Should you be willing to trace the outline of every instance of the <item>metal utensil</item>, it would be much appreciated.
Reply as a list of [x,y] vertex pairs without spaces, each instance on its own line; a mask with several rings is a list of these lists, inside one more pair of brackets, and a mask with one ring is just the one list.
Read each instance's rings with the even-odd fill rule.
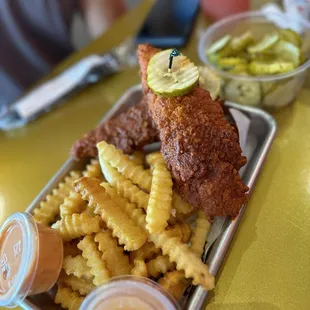
[[63,98],[91,84],[95,83],[104,78],[119,72],[127,67],[131,67],[136,65],[135,46],[133,40],[129,38],[125,40],[122,44],[103,55],[90,55],[82,59],[70,67],[54,78],[41,85],[33,90],[25,96],[8,106],[3,107],[0,114],[0,129],[4,130],[8,130],[22,126],[34,119],[39,115],[50,110],[52,106],[59,102]]

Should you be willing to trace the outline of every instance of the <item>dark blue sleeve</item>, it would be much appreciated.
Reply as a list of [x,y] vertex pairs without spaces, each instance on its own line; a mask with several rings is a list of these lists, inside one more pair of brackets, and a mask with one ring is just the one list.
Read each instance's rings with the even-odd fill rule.
[[73,52],[73,47],[70,41],[70,27],[73,15],[77,9],[78,0],[33,0],[29,1],[21,0],[0,0],[0,99],[0,104],[13,101],[26,89],[28,88],[41,77],[50,71],[52,67]]

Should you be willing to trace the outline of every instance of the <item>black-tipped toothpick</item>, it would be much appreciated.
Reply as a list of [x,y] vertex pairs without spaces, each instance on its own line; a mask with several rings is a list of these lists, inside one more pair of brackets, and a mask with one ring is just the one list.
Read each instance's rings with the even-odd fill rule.
[[173,57],[176,57],[181,55],[181,53],[176,49],[175,49],[170,53],[169,58],[168,72],[171,72],[172,65],[173,61]]

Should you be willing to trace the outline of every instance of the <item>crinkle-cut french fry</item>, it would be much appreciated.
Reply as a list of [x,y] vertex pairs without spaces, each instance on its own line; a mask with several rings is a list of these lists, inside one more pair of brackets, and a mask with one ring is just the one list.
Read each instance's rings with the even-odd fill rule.
[[105,177],[110,184],[117,189],[120,194],[131,202],[136,203],[138,207],[146,210],[148,203],[149,195],[141,190],[130,180],[125,177],[114,168],[107,162],[100,158],[99,157],[101,167]]
[[194,228],[192,236],[190,242],[191,240],[191,250],[200,258],[203,253],[205,243],[207,239],[207,235],[209,231],[210,227],[210,223],[201,210],[198,213],[196,220],[196,227]]
[[99,161],[96,159],[91,159],[91,163],[86,166],[86,171],[85,169],[82,173],[82,175],[86,177],[90,177],[97,178],[101,180],[103,177],[103,176],[100,165]]
[[40,203],[40,207],[35,208],[33,211],[33,215],[36,222],[47,225],[55,221],[56,217],[58,216],[60,211],[59,209],[60,205],[64,202],[65,197],[69,196],[69,192],[73,189],[73,182],[81,176],[80,172],[72,171],[69,176],[66,177],[63,182],[60,182],[56,188],[52,192],[52,194],[47,195],[46,199]]
[[90,272],[93,277],[94,275],[93,283],[97,286],[103,283],[109,279],[110,277],[110,273],[107,268],[106,264],[104,260],[102,260],[102,254],[99,250],[93,236],[91,235],[87,235],[89,236],[86,236],[79,242],[78,247],[82,251],[82,255],[87,261],[87,265],[90,269]]
[[142,165],[139,165],[130,160],[128,156],[124,154],[121,150],[116,149],[114,145],[106,143],[104,140],[97,144],[100,161],[103,160],[108,163],[114,168],[118,170],[123,176],[130,180],[141,188],[150,191],[152,179],[148,171],[144,169]]
[[145,160],[145,153],[142,151],[135,151],[134,153],[129,156],[130,160],[131,160],[135,163],[139,165],[143,165]]
[[172,186],[173,184],[171,174],[167,168],[165,163],[162,163],[158,161],[155,161],[154,165],[152,182],[150,196],[148,205],[147,210],[147,217],[146,215],[147,226],[146,227],[150,233],[159,233],[163,231],[168,224],[168,220],[170,216],[170,212],[172,205]]
[[59,280],[68,287],[72,288],[74,291],[78,292],[82,295],[84,296],[91,292],[95,287],[93,283],[91,281],[81,278],[79,278],[73,275],[62,274]]
[[85,201],[83,200],[79,194],[74,191],[70,191],[69,196],[65,198],[63,203],[60,206],[60,214],[61,218],[64,218],[66,216],[71,215],[75,213],[80,213],[84,211],[87,205]]
[[161,278],[157,282],[166,290],[177,300],[179,300],[183,295],[185,290],[188,286],[191,283],[185,277],[183,271],[175,270],[167,273]]
[[90,234],[94,233],[99,232],[100,228],[99,223],[101,217],[97,216],[93,217],[87,214],[83,213],[81,214],[75,214],[68,216],[66,216],[62,219],[52,225],[52,228],[57,230],[60,234],[63,240],[67,241],[81,237]]
[[113,238],[111,231],[106,230],[96,234],[95,240],[98,244],[99,250],[103,253],[102,258],[106,263],[108,269],[112,277],[121,275],[130,274],[131,267],[128,256],[124,254],[123,248],[118,245],[117,240]]
[[64,309],[74,310],[78,310],[80,307],[84,299],[79,293],[73,291],[71,288],[62,286],[63,285],[58,285],[58,289],[55,298],[55,302],[56,304],[60,304]]
[[189,224],[187,223],[178,223],[173,226],[169,226],[166,231],[168,236],[172,238],[173,237],[179,237],[183,243],[188,243],[191,237],[191,228]]
[[[209,272],[208,266],[203,263],[188,247],[188,246],[181,241],[180,238],[176,237],[171,238],[169,235],[169,232],[166,231],[158,234],[148,234],[148,239],[155,244],[156,247],[162,250],[163,255],[168,255],[171,262],[175,262],[177,270],[184,270],[186,278],[193,278],[193,285],[201,285],[207,290],[214,289],[214,278]],[[134,208],[134,204],[128,204],[122,206],[127,214],[131,214],[131,217],[140,227],[145,229],[146,225],[146,217],[141,210]]]
[[145,261],[145,262],[152,259],[161,254],[161,250],[155,247],[155,245],[151,242],[146,242],[141,248],[137,250],[130,253],[130,258],[132,262],[137,259]]
[[87,262],[85,258],[81,255],[76,255],[78,256],[73,257],[70,255],[64,257],[63,264],[63,268],[66,274],[69,275],[73,275],[79,278],[84,278],[89,280],[93,278],[93,277],[90,272],[90,268],[87,266]]
[[74,257],[81,254],[82,252],[77,247],[77,245],[80,240],[76,239],[69,242],[64,242],[64,257],[69,256],[69,255],[73,257]]
[[181,197],[178,193],[174,191],[173,193],[172,200],[172,208],[176,210],[176,216],[179,214],[190,214],[193,210],[192,206],[181,198]]
[[[133,219],[133,220],[138,226],[143,227],[144,227],[145,220],[144,222],[145,217],[141,217],[141,215],[145,215],[144,211],[141,209],[137,208],[136,204],[130,202],[119,194],[116,189],[112,187],[107,183],[104,182],[100,184],[106,189],[107,193],[111,196],[112,200],[120,207],[122,211],[126,213],[129,217]],[[140,223],[139,221],[141,218],[142,222]]]
[[131,274],[136,276],[147,277],[148,277],[148,273],[146,263],[142,260],[137,259],[137,260],[134,261],[134,266],[131,270]]
[[82,177],[82,178],[75,182],[76,190],[79,191],[83,199],[89,201],[89,205],[95,209],[95,213],[100,215],[107,225],[113,232],[113,236],[118,238],[120,244],[123,244],[125,249],[129,251],[137,250],[139,248],[147,241],[147,235],[123,210],[112,200],[110,195],[106,191],[100,184],[99,179]]
[[154,167],[155,162],[160,163],[165,163],[165,161],[161,153],[159,151],[157,152],[153,152],[147,155],[146,157],[146,161],[148,165],[152,168],[153,165]]
[[146,264],[148,272],[149,275],[155,278],[157,278],[162,274],[164,274],[169,271],[175,269],[175,263],[170,261],[168,256],[159,255],[154,259],[150,261]]
[[186,244],[182,243],[180,239],[176,237],[171,238],[165,232],[158,234],[149,234],[149,240],[153,242],[157,248],[161,248],[163,255],[168,255],[171,262],[176,262],[176,269],[180,270],[184,270],[185,276],[187,278],[193,278],[193,285],[202,285],[204,289],[209,290],[214,288],[214,278],[209,272],[208,266],[203,263],[188,247]]

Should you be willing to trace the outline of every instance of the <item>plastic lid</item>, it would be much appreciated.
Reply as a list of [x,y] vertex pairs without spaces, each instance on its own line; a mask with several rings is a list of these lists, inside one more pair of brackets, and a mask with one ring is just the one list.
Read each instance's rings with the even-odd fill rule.
[[181,308],[175,299],[157,283],[151,280],[146,278],[128,275],[130,276],[124,276],[116,277],[107,283],[97,288],[86,297],[79,310],[99,310],[108,309],[112,310],[121,309],[150,310],[180,310]]
[[7,219],[0,229],[0,266],[1,270],[0,279],[0,306],[14,307],[20,303],[27,295],[32,285],[34,279],[38,261],[37,249],[38,245],[37,232],[37,227],[33,218],[29,213],[15,213]]

